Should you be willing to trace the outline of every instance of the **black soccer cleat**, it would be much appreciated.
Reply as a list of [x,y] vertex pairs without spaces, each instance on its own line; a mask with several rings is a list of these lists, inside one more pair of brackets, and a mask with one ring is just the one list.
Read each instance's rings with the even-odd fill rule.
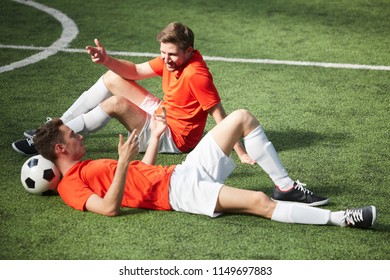
[[[23,135],[27,138],[32,138],[34,137],[36,133],[36,129],[31,129],[24,131]],[[46,119],[45,123],[46,123],[52,120],[52,118],[50,117],[46,117]]]
[[26,138],[28,139],[23,139],[13,142],[12,145],[13,149],[17,152],[24,155],[29,156],[37,155],[38,153],[34,145],[33,140],[32,138]]
[[[33,142],[33,138],[36,134],[36,130],[35,129],[31,129],[29,130],[25,130],[23,134],[26,138],[27,139],[23,139],[13,142],[12,145],[13,149],[17,152],[24,155],[29,156],[31,156],[39,154],[35,147]],[[46,117],[46,123],[52,120],[52,118],[48,117]]]
[[364,207],[348,209],[345,212],[344,221],[348,227],[359,228],[368,228],[374,225],[375,223],[377,214],[376,213],[376,207],[374,206],[366,206]]
[[304,204],[310,206],[316,206],[325,205],[329,202],[329,198],[318,196],[304,187],[307,185],[297,181],[296,181],[291,189],[286,191],[282,191],[277,187],[275,187],[272,193],[272,199],[276,201],[292,202]]
[[27,138],[33,138],[35,136],[36,132],[36,131],[35,129],[32,129],[24,131],[23,135]]

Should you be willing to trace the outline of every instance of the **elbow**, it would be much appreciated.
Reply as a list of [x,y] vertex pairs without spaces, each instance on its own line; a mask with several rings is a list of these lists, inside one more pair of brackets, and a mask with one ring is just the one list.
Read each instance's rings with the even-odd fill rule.
[[120,210],[118,209],[110,209],[112,210],[108,210],[103,213],[103,215],[111,217],[119,216],[120,214]]
[[94,212],[94,213],[106,216],[116,216],[120,215],[120,207],[121,207],[120,203],[107,199],[103,199],[96,194],[93,194],[87,201],[85,205],[84,206],[84,210],[87,211]]
[[112,217],[114,217],[120,215],[120,209],[119,207],[109,206],[105,206],[107,207],[102,207],[100,210],[96,211],[95,212],[105,216]]

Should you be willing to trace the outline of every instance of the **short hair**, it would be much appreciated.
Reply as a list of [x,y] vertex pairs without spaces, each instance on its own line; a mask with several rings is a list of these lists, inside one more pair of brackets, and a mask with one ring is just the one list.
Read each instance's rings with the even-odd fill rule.
[[183,24],[178,22],[172,22],[163,29],[157,36],[157,41],[164,43],[170,43],[174,44],[180,48],[182,50],[186,50],[190,47],[194,48],[194,34],[192,30]]
[[64,143],[64,135],[60,128],[63,124],[62,120],[58,118],[54,118],[47,122],[42,126],[36,130],[36,133],[33,138],[34,145],[38,152],[45,158],[53,162],[57,161],[57,156],[55,152],[55,145],[59,143]]

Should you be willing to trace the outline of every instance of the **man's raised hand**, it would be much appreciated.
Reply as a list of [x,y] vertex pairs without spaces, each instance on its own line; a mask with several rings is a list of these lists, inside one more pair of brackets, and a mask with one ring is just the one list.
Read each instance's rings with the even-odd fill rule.
[[122,161],[128,164],[130,162],[135,159],[138,154],[139,150],[139,142],[138,138],[137,131],[138,130],[134,129],[128,138],[126,142],[124,142],[123,134],[119,134],[119,138],[118,149],[119,158],[118,161]]
[[105,49],[98,39],[94,39],[94,44],[95,42],[96,47],[92,46],[87,46],[86,49],[88,53],[91,57],[91,59],[94,63],[103,64],[109,59],[109,56],[107,54]]
[[150,127],[153,135],[157,137],[158,139],[165,131],[167,126],[166,117],[166,109],[163,105],[161,108],[161,112],[157,112],[160,110],[156,110],[152,116],[151,118],[151,122]]

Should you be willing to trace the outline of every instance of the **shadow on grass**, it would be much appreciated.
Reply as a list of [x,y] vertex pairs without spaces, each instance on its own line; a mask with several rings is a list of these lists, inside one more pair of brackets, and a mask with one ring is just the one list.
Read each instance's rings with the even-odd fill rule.
[[377,223],[376,223],[372,229],[373,231],[380,232],[385,232],[390,233],[390,226],[389,224]]
[[[315,145],[321,142],[326,142],[331,143],[336,146],[340,146],[351,137],[345,133],[330,133],[324,134],[312,131],[308,131],[295,129],[285,129],[283,130],[264,130],[267,137],[273,144],[278,152],[283,151],[303,148]],[[210,131],[205,131],[203,136],[209,132]]]
[[135,215],[146,214],[150,213],[151,210],[146,209],[134,208],[121,208],[120,216],[128,216]]
[[265,132],[268,138],[273,144],[278,152],[283,151],[303,148],[315,145],[321,142],[329,142],[337,146],[339,146],[346,141],[349,137],[347,134],[343,133],[323,134],[311,131],[305,131],[293,129],[288,130],[278,131],[269,130]]

